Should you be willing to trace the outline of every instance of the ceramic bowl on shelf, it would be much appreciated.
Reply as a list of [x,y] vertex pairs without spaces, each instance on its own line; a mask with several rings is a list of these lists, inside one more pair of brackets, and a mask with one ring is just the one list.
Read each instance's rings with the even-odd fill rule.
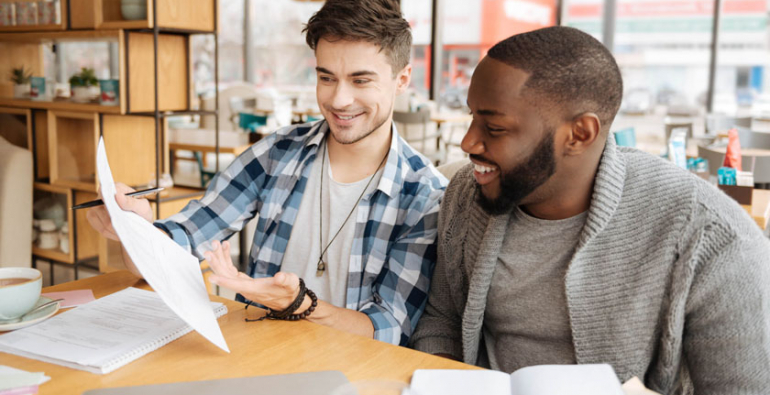
[[142,20],[147,19],[147,7],[146,0],[121,0],[121,14],[125,20]]

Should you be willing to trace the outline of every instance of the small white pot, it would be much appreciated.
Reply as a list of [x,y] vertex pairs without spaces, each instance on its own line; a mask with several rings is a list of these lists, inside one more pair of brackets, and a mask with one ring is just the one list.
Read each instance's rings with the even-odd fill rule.
[[71,87],[71,97],[73,101],[78,102],[89,102],[95,100],[99,95],[99,91],[97,86],[95,91],[93,88],[95,87],[88,87],[78,86],[76,87]]
[[20,85],[14,85],[14,98],[28,98],[30,97],[31,85],[29,84],[22,84]]

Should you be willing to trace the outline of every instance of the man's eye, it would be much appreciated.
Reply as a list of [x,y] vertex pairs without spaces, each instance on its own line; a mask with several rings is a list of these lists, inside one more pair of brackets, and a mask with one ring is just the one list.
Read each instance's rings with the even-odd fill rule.
[[360,85],[365,84],[371,81],[367,80],[361,79],[356,79],[358,80],[354,80],[354,83]]
[[332,78],[327,76],[320,76],[319,79],[324,82],[331,82],[332,80]]
[[501,129],[493,127],[487,125],[487,126],[484,127],[491,133],[498,133],[506,131],[504,130],[506,129]]

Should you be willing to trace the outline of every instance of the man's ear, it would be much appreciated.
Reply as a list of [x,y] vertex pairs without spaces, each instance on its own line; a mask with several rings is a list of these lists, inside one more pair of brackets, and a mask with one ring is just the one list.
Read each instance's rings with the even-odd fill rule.
[[397,95],[403,93],[409,86],[411,80],[412,66],[411,64],[407,64],[398,74],[396,77],[397,88],[396,93]]
[[598,116],[594,113],[589,112],[581,114],[574,118],[571,124],[570,134],[565,146],[565,153],[568,155],[577,155],[584,152],[601,140],[602,133],[601,130],[601,122]]

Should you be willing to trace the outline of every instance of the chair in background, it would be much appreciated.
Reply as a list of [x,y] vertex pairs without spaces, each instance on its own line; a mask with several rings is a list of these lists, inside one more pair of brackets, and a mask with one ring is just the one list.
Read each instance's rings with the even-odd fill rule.
[[[219,116],[220,122],[219,126],[220,130],[237,130],[237,126],[225,121],[231,119],[230,104],[230,98],[234,97],[247,98],[256,98],[259,92],[255,85],[248,82],[243,81],[239,82],[229,83],[227,88],[220,90],[219,95]],[[204,129],[215,129],[215,122],[214,115],[205,115],[201,117],[201,123],[200,127]],[[214,96],[201,97],[201,110],[215,110]]]
[[438,128],[431,130],[433,126],[430,115],[429,109],[423,109],[415,112],[408,112],[394,111],[393,116],[393,121],[397,123],[397,127],[399,132],[410,145],[419,151],[437,165],[446,161],[447,155],[446,145]]
[[14,145],[0,136],[0,267],[31,267],[32,243],[33,197],[33,159],[30,151]]

